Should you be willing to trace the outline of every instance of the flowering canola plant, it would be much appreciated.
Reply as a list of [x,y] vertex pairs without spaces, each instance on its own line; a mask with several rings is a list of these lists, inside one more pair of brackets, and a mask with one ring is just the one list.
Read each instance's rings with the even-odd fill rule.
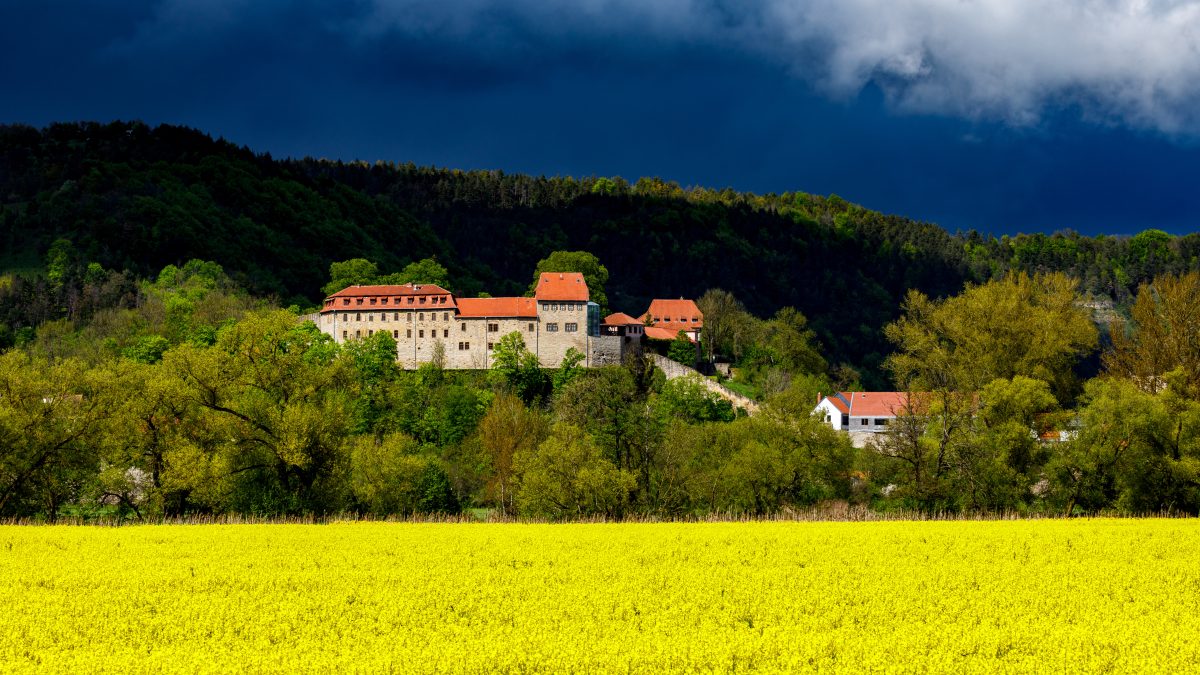
[[113,528],[0,527],[0,670],[22,672],[401,672],[405,673],[916,672],[1200,672],[1200,523],[1193,520],[1095,520],[1087,521],[659,524],[466,524],[172,525]]

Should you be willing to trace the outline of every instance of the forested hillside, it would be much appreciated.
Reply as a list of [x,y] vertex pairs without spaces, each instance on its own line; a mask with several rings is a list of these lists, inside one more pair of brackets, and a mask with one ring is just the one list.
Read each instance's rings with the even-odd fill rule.
[[[829,363],[854,365],[870,385],[885,383],[879,364],[890,350],[881,328],[894,319],[909,288],[939,298],[1010,271],[1064,271],[1080,280],[1082,291],[1127,304],[1138,284],[1160,274],[1199,268],[1200,236],[1173,237],[1152,229],[1133,237],[1084,237],[1071,233],[993,238],[973,232],[950,234],[936,225],[871,211],[838,198],[796,193],[759,195],[681,186],[656,179],[552,178],[395,165],[276,159],[186,128],[135,123],[53,125],[41,130],[24,126],[0,126],[0,271],[14,273],[2,312],[11,331],[70,314],[73,307],[125,303],[135,290],[131,281],[194,258],[219,262],[236,283],[257,295],[275,295],[285,304],[315,304],[333,261],[367,257],[387,273],[430,256],[445,266],[457,293],[523,293],[534,265],[554,250],[584,250],[595,254],[611,273],[607,291],[613,309],[638,314],[652,297],[699,296],[711,288],[726,289],[760,317],[790,305],[807,316]],[[71,290],[43,281],[54,242],[57,256],[92,265],[91,284]]]

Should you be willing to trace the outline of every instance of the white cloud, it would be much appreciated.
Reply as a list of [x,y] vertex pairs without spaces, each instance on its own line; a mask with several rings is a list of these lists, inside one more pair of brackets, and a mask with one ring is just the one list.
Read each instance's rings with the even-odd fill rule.
[[[770,7],[778,33],[763,52],[789,63],[795,71],[834,95],[852,95],[872,81],[881,87],[898,107],[906,110],[998,119],[1019,125],[1034,124],[1049,107],[1076,105],[1092,118],[1174,133],[1200,133],[1200,117],[1195,108],[1200,92],[1200,2],[1141,0],[776,0]],[[816,65],[810,58],[815,46],[819,55]]]
[[751,53],[786,65],[792,73],[834,96],[852,96],[870,83],[878,85],[897,109],[998,120],[1020,126],[1036,124],[1047,109],[1075,105],[1090,119],[1173,133],[1200,134],[1200,2],[1172,0],[768,0],[764,4],[722,3],[716,0],[584,0],[575,4],[489,0],[464,0],[462,4],[433,0],[376,0],[376,10],[365,25],[399,27],[408,31],[447,31],[462,38],[494,33],[507,16],[555,43],[583,38],[640,39],[708,45]]

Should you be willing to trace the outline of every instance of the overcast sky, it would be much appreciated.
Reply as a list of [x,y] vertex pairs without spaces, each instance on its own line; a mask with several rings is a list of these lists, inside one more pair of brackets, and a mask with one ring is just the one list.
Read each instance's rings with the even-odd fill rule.
[[997,234],[1074,228],[1087,233],[1126,234],[1154,226],[1180,234],[1200,227],[1200,2],[1137,0],[583,0],[576,2],[502,0],[165,0],[159,1],[9,0],[0,3],[0,121],[43,125],[54,121],[130,119],[185,124],[271,154],[403,162],[553,175],[657,175],[677,182],[760,192],[794,190],[841,196],[874,209]]

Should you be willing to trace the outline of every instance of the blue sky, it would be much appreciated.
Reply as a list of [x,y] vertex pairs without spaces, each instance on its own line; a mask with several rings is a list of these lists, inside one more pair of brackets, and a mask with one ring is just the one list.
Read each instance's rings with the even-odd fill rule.
[[1182,234],[1200,225],[1200,2],[1140,0],[766,0],[749,4],[711,0],[585,0],[569,3],[516,0],[358,0],[343,2],[256,0],[165,0],[157,1],[13,0],[0,4],[0,121],[41,125],[56,121],[130,119],[188,125],[274,155],[384,160],[551,175],[656,175],[683,183],[761,192],[793,190],[839,195],[874,209],[937,222],[951,230],[971,227],[998,234],[1072,228],[1086,233],[1129,234],[1152,226]]

